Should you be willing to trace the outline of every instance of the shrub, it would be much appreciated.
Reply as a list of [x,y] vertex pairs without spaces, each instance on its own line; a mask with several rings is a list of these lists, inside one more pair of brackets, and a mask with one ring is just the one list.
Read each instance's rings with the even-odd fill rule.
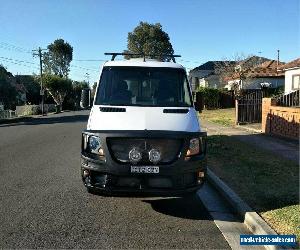
[[201,92],[203,94],[204,100],[204,105],[206,109],[214,109],[219,108],[220,92],[220,90],[218,89],[209,88],[205,87],[199,87],[197,90],[197,92]]
[[19,111],[18,115],[37,115],[41,113],[41,111],[39,107],[39,105],[23,105],[25,106],[20,106],[23,108]]

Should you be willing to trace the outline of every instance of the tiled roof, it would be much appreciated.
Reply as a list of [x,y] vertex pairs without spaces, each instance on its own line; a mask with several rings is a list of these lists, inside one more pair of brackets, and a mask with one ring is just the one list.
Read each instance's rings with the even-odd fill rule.
[[[268,60],[270,61],[266,61],[259,65],[248,70],[244,72],[245,77],[255,78],[266,77],[282,77],[284,76],[284,72],[281,72],[277,71],[277,61],[275,60]],[[237,73],[236,73],[231,77],[231,80],[239,78],[239,74]],[[284,65],[284,63],[283,62],[279,62],[279,67]]]
[[250,70],[247,74],[248,77],[270,77],[283,76],[284,74],[280,72],[277,71],[277,69],[280,65],[281,66],[285,64],[283,62],[279,62],[278,66],[276,60],[269,60],[271,61],[267,61],[256,67]]
[[279,67],[278,66],[278,70],[285,70],[291,68],[300,67],[300,58],[298,58],[290,62],[286,63],[286,64]]

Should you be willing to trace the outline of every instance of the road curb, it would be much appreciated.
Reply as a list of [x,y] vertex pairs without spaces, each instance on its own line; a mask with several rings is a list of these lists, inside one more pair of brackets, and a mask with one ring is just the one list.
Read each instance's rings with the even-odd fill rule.
[[[0,125],[3,124],[9,124],[22,122],[26,122],[31,121],[37,118],[47,117],[54,114],[58,114],[55,112],[49,112],[44,115],[38,114],[40,115],[33,115],[23,116],[11,118],[4,119],[0,119]],[[67,112],[71,112],[69,111],[62,111],[61,113]]]
[[[246,226],[253,234],[258,235],[277,235],[277,233],[246,203],[230,188],[218,177],[209,169],[207,171],[207,179],[216,189],[228,202],[232,207]],[[265,248],[272,250],[283,249],[283,247],[271,245],[264,245]]]
[[29,121],[35,118],[31,116],[25,116],[23,117],[10,118],[6,119],[0,119],[0,124],[7,124],[16,123],[20,122]]

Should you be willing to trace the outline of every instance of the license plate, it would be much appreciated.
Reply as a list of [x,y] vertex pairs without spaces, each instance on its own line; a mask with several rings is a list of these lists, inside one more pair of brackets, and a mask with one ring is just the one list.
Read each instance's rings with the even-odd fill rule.
[[155,166],[131,166],[131,173],[151,173],[158,174],[159,172],[159,167]]

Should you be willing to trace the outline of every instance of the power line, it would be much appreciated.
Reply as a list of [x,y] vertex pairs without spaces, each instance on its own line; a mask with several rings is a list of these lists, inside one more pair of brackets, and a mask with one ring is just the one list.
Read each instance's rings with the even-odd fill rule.
[[[6,42],[0,42],[0,48],[9,50],[13,50],[19,52],[27,53],[31,54],[31,52],[30,50],[23,47],[14,45]],[[85,62],[102,62],[109,61],[106,59],[75,59],[72,61]],[[199,64],[203,63],[202,62],[198,61],[193,61],[181,59],[178,59],[178,61],[183,62]]]
[[[24,63],[34,65],[38,65],[35,63],[23,60],[13,59],[14,58],[1,57],[0,55],[0,58],[5,59],[5,61],[15,62],[13,63],[19,65],[20,65],[28,67],[31,67],[29,66],[24,64]],[[80,70],[87,71],[99,72],[99,69],[93,68],[82,67],[77,65],[71,64],[70,67],[76,68]],[[187,67],[185,68],[189,70],[192,69],[194,68]],[[37,68],[39,67],[34,67]]]
[[78,68],[84,70],[90,71],[99,72],[99,70],[88,68],[83,67],[72,64],[69,66],[72,67]]
[[[9,61],[15,64],[20,65],[27,66],[27,67],[29,66],[25,64],[38,65],[35,63],[23,60],[16,59],[5,57],[0,56],[0,58],[6,60],[4,61]],[[100,71],[95,69],[83,67],[71,64],[70,66],[73,67],[84,70],[92,71],[97,72],[98,72]],[[37,66],[36,68],[38,68]]]
[[[88,61],[93,62],[104,62],[109,60],[101,59],[76,59],[76,60],[74,59],[73,61],[83,61],[90,62]],[[186,62],[191,63],[201,64],[201,62],[199,61],[194,61],[179,59],[178,61],[182,62]]]
[[180,59],[178,61],[182,62],[193,63],[198,64],[202,64],[202,62],[198,61],[192,61]]
[[13,61],[24,63],[36,65],[37,64],[32,62],[21,60],[10,58],[0,56],[0,58]]
[[31,54],[31,51],[25,48],[11,44],[4,42],[0,42],[0,48],[8,50],[20,52],[24,53],[28,53]]
[[9,47],[1,45],[0,44],[0,49],[4,49],[5,50],[17,52],[23,53],[27,53],[29,52],[23,51]]
[[[33,65],[37,66],[36,65],[36,64],[30,62],[19,60],[11,59],[13,58],[0,57],[0,60],[5,62],[8,63],[17,65],[26,67],[30,68],[34,68],[38,69],[38,67],[34,67]],[[31,66],[27,65],[29,63],[30,65],[31,63]],[[27,64],[24,64],[24,63],[28,63]]]

